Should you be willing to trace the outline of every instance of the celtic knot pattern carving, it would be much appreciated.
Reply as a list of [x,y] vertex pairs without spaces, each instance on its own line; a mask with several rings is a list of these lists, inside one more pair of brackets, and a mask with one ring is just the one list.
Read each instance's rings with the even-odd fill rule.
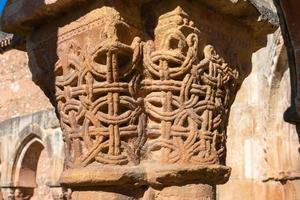
[[71,40],[62,44],[55,70],[56,82],[56,98],[65,140],[68,151],[68,163],[69,167],[85,166],[95,161],[104,164],[124,165],[130,163],[136,165],[143,159],[151,161],[170,163],[184,162],[194,164],[211,164],[220,163],[225,151],[226,130],[229,108],[235,93],[235,84],[238,74],[236,70],[229,67],[225,60],[218,55],[213,45],[204,45],[200,32],[186,14],[179,8],[160,17],[155,32],[155,40],[142,43],[139,37],[132,38],[123,43],[118,34],[118,29],[122,26],[122,33],[130,32],[130,26],[121,20],[114,24],[106,27],[107,37],[98,44],[91,44],[88,48],[84,48],[75,40]]
[[193,22],[188,20],[187,16],[179,7],[173,12],[161,16],[155,32],[156,37],[154,43],[149,41],[145,48],[144,63],[148,77],[143,82],[143,89],[147,91],[147,95],[145,99],[145,109],[150,118],[150,122],[147,127],[148,133],[148,137],[153,139],[149,141],[149,149],[158,153],[152,153],[159,161],[173,163],[182,162],[198,164],[210,164],[219,163],[219,159],[224,155],[225,147],[225,134],[229,103],[232,96],[231,92],[234,87],[234,80],[237,79],[237,72],[228,67],[224,60],[216,53],[214,47],[210,45],[205,46],[203,53],[204,57],[199,63],[198,58],[198,49],[199,31],[194,27]]
[[142,113],[142,98],[137,96],[138,85],[140,78],[140,74],[137,70],[141,57],[141,51],[140,40],[138,37],[134,38],[131,45],[126,44],[121,42],[117,36],[116,27],[128,28],[124,22],[119,21],[118,23],[107,28],[111,35],[98,45],[93,45],[87,53],[74,41],[69,42],[68,46],[62,48],[64,52],[57,63],[55,71],[56,77],[56,96],[60,113],[61,122],[69,152],[69,166],[85,166],[94,161],[106,164],[117,164],[122,165],[131,162],[135,164],[139,163],[138,156],[143,136],[144,116]]

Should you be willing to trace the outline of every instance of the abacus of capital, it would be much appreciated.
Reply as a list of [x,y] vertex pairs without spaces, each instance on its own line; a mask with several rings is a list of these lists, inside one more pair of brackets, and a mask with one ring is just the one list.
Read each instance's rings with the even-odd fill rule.
[[[264,44],[265,35],[272,29],[266,22],[257,21],[259,14],[249,2],[233,3],[229,1],[186,1],[182,0],[150,1],[104,0],[102,1],[75,1],[71,3],[65,0],[65,6],[57,1],[35,8],[21,7],[31,18],[18,18],[18,14],[9,14],[9,8],[4,12],[3,27],[10,31],[26,35],[30,65],[34,78],[55,105],[64,135],[66,159],[65,168],[60,180],[61,185],[68,191],[62,198],[75,200],[96,199],[216,199],[216,185],[226,183],[230,175],[230,167],[225,166],[226,148],[226,128],[231,105],[242,81],[251,72],[251,54]],[[49,13],[43,13],[43,6],[49,9]],[[15,6],[9,0],[7,8]]]

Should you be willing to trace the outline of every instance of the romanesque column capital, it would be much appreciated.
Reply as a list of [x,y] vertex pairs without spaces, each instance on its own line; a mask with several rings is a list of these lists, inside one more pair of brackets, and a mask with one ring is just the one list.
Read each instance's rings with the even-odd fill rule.
[[[100,1],[85,4],[75,12],[71,10],[63,16],[56,19],[47,26],[39,25],[36,30],[28,34],[27,46],[32,70],[36,72],[33,77],[39,83],[56,107],[63,131],[66,153],[65,169],[61,177],[61,184],[70,188],[104,186],[133,187],[150,186],[154,188],[186,184],[204,184],[213,185],[225,183],[230,175],[230,167],[225,166],[226,152],[226,129],[231,105],[242,81],[251,72],[251,54],[264,43],[262,38],[270,29],[262,22],[250,21],[258,17],[257,11],[247,2],[234,3],[204,3],[200,1],[122,1]],[[226,4],[232,12],[222,8]],[[258,31],[254,26],[265,27]],[[40,19],[33,18],[37,25]]]

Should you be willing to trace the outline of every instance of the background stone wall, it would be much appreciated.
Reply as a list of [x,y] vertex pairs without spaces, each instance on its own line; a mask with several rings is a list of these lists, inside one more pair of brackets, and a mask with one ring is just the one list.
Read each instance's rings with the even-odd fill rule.
[[1,174],[0,184],[4,198],[4,199],[8,199],[9,194],[18,191],[18,190],[24,193],[24,196],[28,195],[23,192],[24,188],[30,189],[30,194],[34,194],[31,200],[51,200],[55,194],[57,187],[59,187],[59,178],[63,169],[64,157],[63,142],[61,130],[57,119],[53,109],[49,110],[41,111],[19,117],[9,119],[0,123],[0,142]]
[[229,182],[224,185],[219,187],[218,196],[220,200],[242,199],[247,200],[265,200],[269,199],[280,200],[285,199],[296,200],[300,199],[300,160],[299,137],[295,126],[284,122],[283,118],[283,114],[290,104],[290,85],[289,72],[286,51],[280,31],[279,30],[268,36],[268,43],[266,47],[261,49],[254,54],[252,58],[253,65],[251,74],[247,77],[239,91],[231,110],[228,129],[227,152],[227,165],[232,167],[232,174]]
[[[36,184],[34,191],[29,191],[35,193],[31,200],[48,200],[53,199],[53,196],[62,194],[60,190],[56,188],[61,171],[62,173],[64,159],[62,133],[53,108],[48,99],[37,85],[32,81],[32,77],[28,67],[28,58],[26,52],[15,50],[11,50],[0,55],[0,156],[1,170],[0,187],[2,187],[2,195],[6,200],[11,193],[16,193],[16,189],[24,186],[24,183],[30,183],[30,173],[32,173],[24,161],[27,160],[27,163],[35,168]],[[35,147],[37,140],[42,149],[41,153],[38,147]],[[33,148],[38,158],[29,151]]]
[[0,54],[0,107],[0,122],[6,119],[31,113],[46,109],[51,108],[51,104],[50,104],[48,99],[37,85],[35,85],[31,79],[31,74],[28,67],[28,60],[26,52],[15,50],[11,50],[3,54]]

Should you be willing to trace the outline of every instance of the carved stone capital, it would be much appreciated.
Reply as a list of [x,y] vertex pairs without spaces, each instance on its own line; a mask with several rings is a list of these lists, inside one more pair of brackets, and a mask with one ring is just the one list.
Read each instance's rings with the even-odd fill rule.
[[[154,31],[154,37],[149,39],[142,34],[142,30],[131,24],[113,8],[104,8],[92,12],[77,22],[79,27],[75,26],[76,32],[68,32],[75,25],[69,24],[62,28],[62,34],[58,39],[58,60],[55,65],[54,73],[55,81],[55,98],[65,139],[67,156],[66,165],[67,169],[61,179],[63,184],[85,183],[112,184],[162,185],[173,182],[188,181],[207,182],[211,184],[223,183],[228,179],[230,170],[224,166],[227,118],[229,109],[235,95],[239,75],[238,68],[230,66],[217,52],[214,46],[208,43],[206,33],[200,31],[184,10],[180,6],[160,16]],[[101,26],[91,26],[90,30],[84,27],[89,26],[94,15],[98,18],[91,23],[101,23]],[[181,178],[169,178],[170,173],[182,174]],[[125,182],[119,181],[121,177]]]
[[[31,68],[35,71],[34,78],[56,106],[64,136],[66,151],[66,168],[61,177],[61,185],[72,188],[104,186],[133,187],[150,186],[154,188],[186,184],[204,184],[213,185],[225,183],[230,176],[230,168],[225,166],[226,148],[226,130],[230,107],[241,83],[251,70],[251,54],[264,43],[261,38],[268,31],[254,29],[253,16],[258,18],[258,14],[249,3],[243,7],[236,8],[230,4],[231,13],[216,5],[194,1],[110,1],[99,1],[87,4],[75,12],[69,13],[46,26],[42,26],[29,35],[27,45],[29,53]],[[207,191],[212,189],[205,186]]]

